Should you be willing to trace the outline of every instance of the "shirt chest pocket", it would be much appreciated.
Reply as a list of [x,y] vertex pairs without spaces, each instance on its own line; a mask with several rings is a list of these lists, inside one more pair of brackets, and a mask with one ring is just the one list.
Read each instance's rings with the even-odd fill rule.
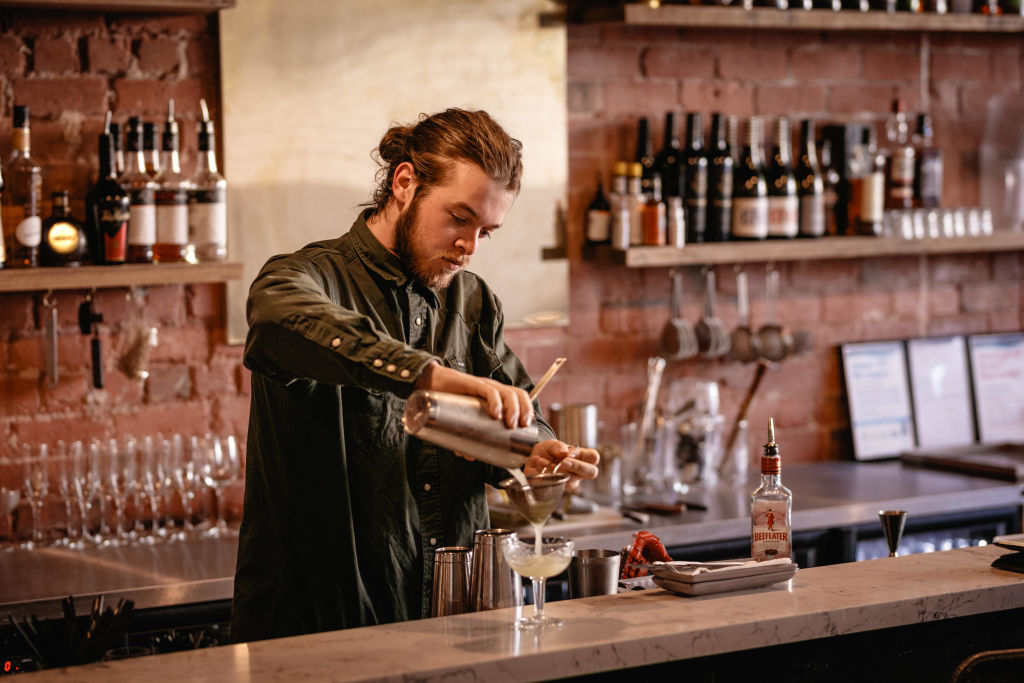
[[393,449],[404,442],[406,437],[401,423],[402,416],[406,402],[390,393],[349,387],[345,387],[343,391],[344,421],[346,440],[364,452],[379,452]]
[[446,355],[443,360],[446,366],[471,375],[494,378],[495,373],[501,365],[496,356],[487,349],[483,349],[479,352],[469,355]]

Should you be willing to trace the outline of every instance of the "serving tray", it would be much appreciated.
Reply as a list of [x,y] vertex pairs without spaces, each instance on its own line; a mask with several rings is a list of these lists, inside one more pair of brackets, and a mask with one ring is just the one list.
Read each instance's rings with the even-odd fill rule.
[[790,560],[773,560],[759,563],[751,562],[714,568],[698,565],[692,566],[667,564],[652,568],[650,572],[656,585],[667,590],[684,595],[696,596],[762,587],[789,580],[796,574],[798,566]]

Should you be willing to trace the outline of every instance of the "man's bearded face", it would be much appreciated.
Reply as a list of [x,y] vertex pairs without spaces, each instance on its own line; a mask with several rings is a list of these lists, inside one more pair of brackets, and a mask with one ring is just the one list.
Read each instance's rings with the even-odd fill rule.
[[412,276],[431,289],[442,291],[447,288],[456,274],[468,265],[470,258],[469,254],[452,244],[446,247],[430,234],[429,227],[420,220],[420,205],[425,196],[418,189],[408,209],[399,216],[396,222],[395,252]]

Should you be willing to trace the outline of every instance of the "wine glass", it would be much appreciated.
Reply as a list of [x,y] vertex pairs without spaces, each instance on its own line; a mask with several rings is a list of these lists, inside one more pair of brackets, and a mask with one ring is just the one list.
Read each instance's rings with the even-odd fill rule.
[[83,486],[84,513],[83,518],[83,532],[90,542],[100,545],[106,542],[110,532],[106,511],[105,472],[108,464],[105,460],[103,449],[98,439],[92,439],[89,444],[84,465],[84,471],[81,479]]
[[13,514],[17,508],[21,499],[20,478],[16,472],[16,461],[5,459],[0,459],[0,519],[3,523],[0,528],[9,534],[9,542],[5,549],[9,551],[16,547]]
[[40,445],[38,455],[33,457],[31,447],[27,444],[22,445],[24,484],[25,492],[29,500],[32,523],[31,537],[22,544],[22,548],[29,548],[41,547],[43,542],[43,535],[40,528],[40,516],[47,496],[49,492],[49,468],[48,447],[45,443]]
[[147,535],[140,502],[139,511],[136,516],[136,531],[141,542],[148,544],[156,543],[163,534],[160,522],[160,503],[163,493],[164,478],[157,445],[152,436],[145,436],[139,444],[139,466],[137,478],[137,500],[141,501],[144,497],[148,502],[148,512],[146,513],[150,520],[150,527]]
[[207,434],[200,443],[201,464],[200,471],[205,482],[215,493],[216,501],[216,522],[205,534],[209,536],[227,536],[231,533],[227,526],[225,518],[225,488],[239,477],[240,465],[237,449],[232,442],[224,444],[220,438]]
[[535,542],[521,540],[515,533],[502,538],[501,547],[505,560],[514,571],[531,579],[534,597],[534,612],[532,616],[518,618],[515,623],[517,629],[561,628],[564,621],[544,615],[544,603],[546,579],[565,571],[571,562],[574,543],[569,539],[557,537],[543,537],[539,546]]

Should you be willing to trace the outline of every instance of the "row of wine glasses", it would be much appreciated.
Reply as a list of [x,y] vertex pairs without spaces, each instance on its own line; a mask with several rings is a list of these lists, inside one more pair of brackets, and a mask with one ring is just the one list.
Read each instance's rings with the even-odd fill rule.
[[237,438],[207,435],[186,437],[176,433],[168,438],[158,435],[139,439],[129,436],[117,439],[66,442],[21,447],[19,457],[0,460],[0,543],[29,549],[49,545],[77,548],[179,540],[197,535],[226,536],[233,533],[226,523],[226,490],[242,480],[243,458]]

